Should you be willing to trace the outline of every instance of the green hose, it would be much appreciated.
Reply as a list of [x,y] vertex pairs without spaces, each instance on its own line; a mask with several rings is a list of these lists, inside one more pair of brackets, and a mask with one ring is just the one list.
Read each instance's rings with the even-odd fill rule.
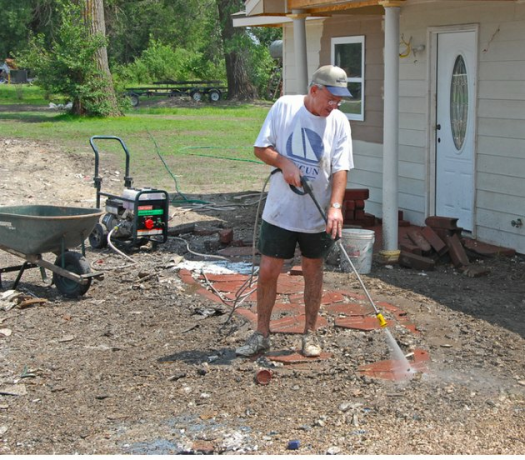
[[[179,189],[178,183],[175,175],[172,173],[164,159],[160,153],[160,150],[157,143],[155,139],[149,131],[150,130],[146,130],[151,138],[155,146],[157,154],[161,160],[165,168],[168,172],[174,181],[176,193],[183,198],[180,200],[175,200],[174,198],[170,200],[170,203],[174,205],[181,205],[189,203],[204,204],[210,204],[209,202],[201,200],[191,200],[186,197]],[[211,155],[195,154],[191,154],[194,155],[214,158],[221,159],[225,159],[235,161],[242,161],[263,164],[262,162],[254,160],[234,158],[222,157],[215,156]],[[223,149],[223,147],[200,146],[189,146],[187,147],[183,147],[180,151],[192,149],[216,149],[220,148]],[[235,147],[233,146],[229,148],[246,148],[246,146],[240,147]]]

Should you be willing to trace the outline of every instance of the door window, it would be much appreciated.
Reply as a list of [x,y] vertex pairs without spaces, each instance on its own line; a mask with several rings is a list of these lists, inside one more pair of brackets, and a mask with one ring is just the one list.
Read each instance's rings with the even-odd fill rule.
[[452,72],[450,96],[450,118],[452,135],[455,146],[458,151],[462,149],[465,139],[467,129],[468,115],[468,106],[469,100],[467,71],[465,61],[460,54],[456,59]]

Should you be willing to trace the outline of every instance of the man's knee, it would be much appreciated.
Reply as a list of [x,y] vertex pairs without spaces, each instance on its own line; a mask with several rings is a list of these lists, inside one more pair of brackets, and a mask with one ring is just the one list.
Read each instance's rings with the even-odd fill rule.
[[261,260],[258,276],[259,283],[264,283],[262,284],[271,283],[275,283],[280,275],[284,260],[263,256]]

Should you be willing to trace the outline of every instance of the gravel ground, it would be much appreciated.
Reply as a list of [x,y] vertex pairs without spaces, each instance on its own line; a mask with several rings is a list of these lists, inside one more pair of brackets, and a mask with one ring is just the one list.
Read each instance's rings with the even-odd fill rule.
[[[177,265],[183,259],[195,259],[181,240],[172,238],[155,250],[144,249],[130,254],[133,263],[110,249],[98,250],[87,248],[86,258],[106,275],[103,281],[95,280],[87,293],[78,300],[65,299],[55,287],[44,285],[37,270],[27,270],[19,287],[23,300],[42,299],[36,303],[0,301],[0,453],[15,455],[70,454],[161,454],[190,453],[239,454],[464,454],[499,454],[522,455],[525,450],[525,270],[524,257],[476,259],[472,262],[490,268],[490,275],[472,279],[441,263],[433,273],[374,264],[371,274],[362,276],[373,298],[402,308],[421,332],[415,335],[393,322],[390,330],[406,354],[417,348],[430,353],[429,372],[419,373],[411,380],[397,383],[359,375],[358,366],[390,358],[384,331],[361,332],[329,326],[319,331],[326,351],[333,354],[331,359],[299,365],[275,365],[263,357],[257,360],[237,358],[233,351],[251,331],[251,325],[236,314],[227,322],[231,307],[211,302],[179,279]],[[0,138],[0,195],[2,205],[41,204],[93,207],[94,190],[84,171],[91,171],[90,162],[81,155],[64,154],[57,145]],[[233,228],[236,238],[251,239],[256,210],[254,205],[239,206],[239,194],[222,194],[212,198],[233,208],[170,208],[173,226],[193,224],[200,229]],[[326,264],[325,290],[360,289],[354,276],[341,272],[336,265]],[[217,233],[201,231],[182,235],[194,252],[210,252],[219,248]],[[292,350],[299,345],[297,335],[273,335],[274,350]],[[273,377],[268,385],[259,385],[253,379],[258,369],[271,369]],[[16,274],[4,274],[1,295],[10,289]],[[1,251],[0,268],[21,261]]]

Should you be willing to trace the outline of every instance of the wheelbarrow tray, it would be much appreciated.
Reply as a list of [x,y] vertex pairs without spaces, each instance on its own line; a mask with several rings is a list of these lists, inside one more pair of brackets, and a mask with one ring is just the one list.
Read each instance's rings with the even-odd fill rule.
[[100,209],[94,209],[40,205],[27,205],[25,206],[14,206],[0,207],[0,246],[26,255],[35,255],[49,252],[60,254],[64,250],[79,246],[89,235],[103,213]]

